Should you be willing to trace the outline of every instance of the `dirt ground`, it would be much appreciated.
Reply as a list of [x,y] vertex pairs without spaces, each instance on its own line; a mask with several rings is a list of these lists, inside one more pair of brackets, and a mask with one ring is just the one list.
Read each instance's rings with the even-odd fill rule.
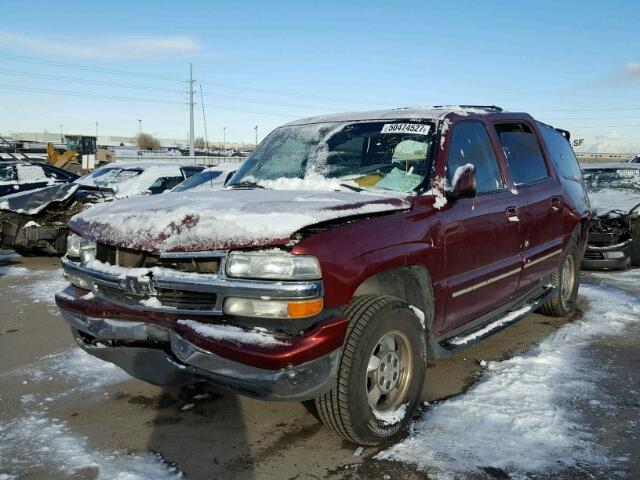
[[[64,283],[59,276],[57,260],[4,255],[0,259],[0,424],[35,413],[56,420],[60,434],[82,439],[79,444],[85,451],[106,452],[106,460],[151,452],[159,454],[158,461],[170,470],[174,467],[192,480],[223,478],[260,479],[292,479],[428,478],[407,465],[371,460],[377,449],[367,448],[359,455],[354,454],[357,446],[344,442],[327,431],[298,403],[267,403],[217,391],[202,385],[172,389],[155,387],[133,379],[125,379],[112,372],[105,376],[87,366],[83,374],[76,371],[77,361],[64,356],[74,349],[74,341],[50,297]],[[532,314],[523,320],[452,358],[429,364],[424,400],[434,403],[464,392],[484,372],[479,361],[504,360],[531,347],[573,319],[558,319]],[[610,363],[615,360],[617,374],[602,381],[605,387],[620,398],[623,409],[599,441],[615,449],[624,440],[629,418],[637,418],[639,413],[637,392],[640,388],[639,328],[618,342],[604,341],[594,348],[594,356]],[[0,479],[95,479],[98,474],[98,466],[88,466],[72,471],[39,454],[28,460],[29,441],[14,449],[12,455],[25,454],[24,459],[5,472],[2,467],[11,459],[0,459]],[[509,478],[489,470],[485,478]],[[605,281],[597,277],[585,276],[594,283]],[[637,293],[637,285],[630,285],[629,291]],[[583,300],[581,309],[589,307]]]

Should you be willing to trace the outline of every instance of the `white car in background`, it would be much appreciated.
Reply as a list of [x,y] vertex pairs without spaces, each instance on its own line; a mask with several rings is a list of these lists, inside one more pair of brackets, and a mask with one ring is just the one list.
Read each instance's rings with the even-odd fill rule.
[[172,192],[193,191],[209,191],[222,190],[226,184],[241,165],[242,164],[221,164],[206,169],[182,182],[171,190]]

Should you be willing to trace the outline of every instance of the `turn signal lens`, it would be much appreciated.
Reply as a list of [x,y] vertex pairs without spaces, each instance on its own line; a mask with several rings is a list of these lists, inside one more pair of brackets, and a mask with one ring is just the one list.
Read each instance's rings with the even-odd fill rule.
[[318,299],[314,300],[301,302],[295,302],[288,303],[288,316],[292,318],[302,318],[312,316],[317,314],[321,312],[323,308],[323,299]]

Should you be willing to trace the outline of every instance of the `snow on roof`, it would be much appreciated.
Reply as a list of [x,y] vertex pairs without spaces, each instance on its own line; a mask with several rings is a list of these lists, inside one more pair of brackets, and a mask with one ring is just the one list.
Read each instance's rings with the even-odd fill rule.
[[391,119],[437,119],[449,113],[456,113],[462,115],[476,114],[477,115],[485,115],[496,112],[491,110],[482,108],[465,107],[452,105],[453,106],[445,106],[431,107],[433,106],[397,108],[359,112],[349,112],[309,117],[293,121],[286,124],[287,126],[294,125],[299,125],[315,123],[354,121]]

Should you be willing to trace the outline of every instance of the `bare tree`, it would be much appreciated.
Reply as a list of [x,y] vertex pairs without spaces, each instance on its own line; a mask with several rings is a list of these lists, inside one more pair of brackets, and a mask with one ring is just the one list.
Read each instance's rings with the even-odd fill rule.
[[143,150],[152,150],[160,148],[160,142],[155,138],[151,135],[147,133],[141,133],[135,136],[136,142],[139,148]]
[[196,137],[194,141],[194,147],[199,148],[204,148],[207,146],[203,137]]

